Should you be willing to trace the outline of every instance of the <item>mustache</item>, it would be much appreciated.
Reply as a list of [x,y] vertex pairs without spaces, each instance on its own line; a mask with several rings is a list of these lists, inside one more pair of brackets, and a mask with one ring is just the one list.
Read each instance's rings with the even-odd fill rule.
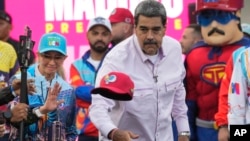
[[145,45],[152,44],[157,44],[157,42],[153,40],[147,40],[146,41],[145,40],[143,44]]
[[99,43],[106,45],[105,44],[103,41],[98,41],[93,44],[96,45]]
[[208,36],[210,36],[214,33],[218,33],[222,35],[225,35],[225,32],[217,28],[213,28],[208,34]]

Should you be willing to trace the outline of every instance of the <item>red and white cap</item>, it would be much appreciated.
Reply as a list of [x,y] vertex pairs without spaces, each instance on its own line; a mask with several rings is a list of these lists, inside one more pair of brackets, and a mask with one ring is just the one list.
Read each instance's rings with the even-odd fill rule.
[[93,94],[99,94],[107,98],[113,99],[116,100],[125,101],[132,100],[133,96],[134,84],[133,82],[128,75],[125,74],[120,72],[110,72],[101,79],[100,86],[96,88],[95,88],[90,92]]
[[113,23],[123,22],[131,24],[134,24],[134,19],[132,14],[129,9],[123,8],[115,8],[111,13],[109,17],[110,22]]

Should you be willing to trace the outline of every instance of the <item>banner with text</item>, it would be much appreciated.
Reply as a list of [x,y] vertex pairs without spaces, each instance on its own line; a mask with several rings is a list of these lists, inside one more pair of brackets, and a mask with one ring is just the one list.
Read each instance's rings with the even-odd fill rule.
[[[79,58],[89,49],[88,42],[86,39],[86,30],[89,19],[91,19],[97,16],[102,16],[107,18],[111,12],[115,7],[121,7],[128,8],[133,13],[136,6],[141,0],[38,0],[23,0],[19,1],[15,0],[8,0],[4,3],[6,4],[5,8],[11,15],[13,19],[13,25],[14,27],[11,33],[12,37],[18,39],[20,34],[21,36],[24,32],[24,28],[27,24],[32,30],[32,39],[36,41],[34,49],[36,52],[39,40],[41,35],[48,32],[55,31],[60,33],[64,35],[67,39],[67,45],[68,57],[64,64],[67,80],[68,78],[70,65],[75,59]],[[168,20],[167,29],[167,35],[171,36],[178,40],[181,36],[183,29],[189,24],[188,15],[188,4],[196,2],[194,0],[157,0],[164,5],[167,11]]]

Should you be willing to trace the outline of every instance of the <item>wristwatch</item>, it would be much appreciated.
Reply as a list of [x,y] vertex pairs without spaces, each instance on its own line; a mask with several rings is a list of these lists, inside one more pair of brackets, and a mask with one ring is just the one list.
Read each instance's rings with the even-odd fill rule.
[[33,109],[32,112],[34,114],[39,118],[45,115],[40,112],[40,107],[37,107]]
[[3,117],[8,121],[10,121],[12,116],[12,114],[10,109],[9,109],[3,113]]
[[228,125],[225,124],[220,126],[219,125],[218,130],[222,128],[228,128]]
[[179,133],[178,136],[188,136],[186,137],[190,138],[190,132],[188,131],[183,131]]

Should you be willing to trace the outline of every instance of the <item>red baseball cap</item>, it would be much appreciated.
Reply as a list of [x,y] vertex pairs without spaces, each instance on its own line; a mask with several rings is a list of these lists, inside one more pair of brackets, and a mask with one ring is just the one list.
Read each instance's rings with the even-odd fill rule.
[[90,92],[93,94],[99,94],[107,98],[113,99],[116,100],[127,101],[132,100],[133,96],[134,84],[133,82],[128,75],[125,74],[120,72],[110,72],[110,73],[106,75],[101,79],[100,86],[96,88],[95,88]]
[[109,17],[110,22],[113,23],[123,22],[131,24],[134,24],[134,19],[132,14],[129,9],[123,8],[115,8],[111,13]]

